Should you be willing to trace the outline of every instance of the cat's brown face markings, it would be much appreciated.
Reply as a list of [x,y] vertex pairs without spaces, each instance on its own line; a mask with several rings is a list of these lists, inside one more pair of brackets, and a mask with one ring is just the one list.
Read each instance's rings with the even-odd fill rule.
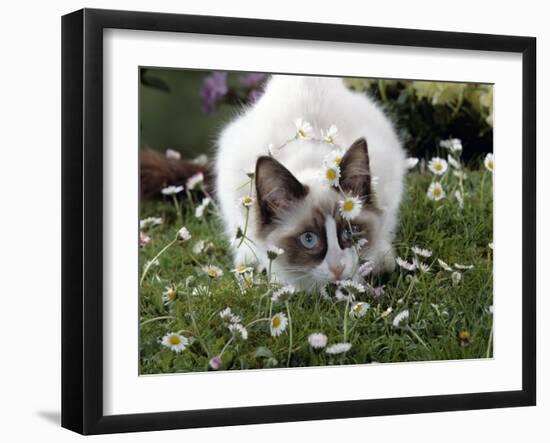
[[[264,239],[275,240],[278,246],[285,250],[284,259],[288,266],[303,269],[313,269],[326,259],[330,236],[342,251],[349,248],[362,238],[366,238],[370,243],[373,230],[370,222],[374,205],[374,201],[371,191],[371,182],[367,146],[364,139],[360,139],[348,149],[341,162],[341,177],[340,184],[344,193],[362,197],[365,209],[350,223],[342,218],[338,211],[338,201],[342,199],[342,193],[334,188],[330,188],[316,197],[312,196],[308,187],[299,182],[283,165],[271,157],[260,157],[256,166],[256,182],[258,231]],[[327,224],[327,219],[333,220],[333,224]],[[331,231],[327,233],[327,225]]]

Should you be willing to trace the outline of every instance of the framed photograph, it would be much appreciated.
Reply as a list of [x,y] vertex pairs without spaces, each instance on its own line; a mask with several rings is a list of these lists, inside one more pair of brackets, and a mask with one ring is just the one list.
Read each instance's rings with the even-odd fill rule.
[[535,38],[230,18],[84,9],[62,17],[62,171],[63,175],[62,426],[83,434],[93,434],[535,405],[536,400],[535,273],[536,248],[535,105]]

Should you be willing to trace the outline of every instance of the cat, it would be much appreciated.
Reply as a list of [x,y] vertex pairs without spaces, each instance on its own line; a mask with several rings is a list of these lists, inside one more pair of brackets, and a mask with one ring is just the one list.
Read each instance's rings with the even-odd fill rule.
[[[375,272],[392,271],[395,265],[392,243],[395,235],[406,167],[404,149],[391,121],[374,101],[364,94],[349,90],[340,78],[283,75],[272,75],[267,83],[264,94],[223,128],[217,141],[217,151],[214,164],[215,190],[227,238],[231,243],[234,265],[254,265],[265,269],[271,264],[267,252],[272,246],[285,251],[272,261],[272,273],[280,284],[287,284],[306,291],[316,290],[328,284],[348,279],[359,280],[358,266],[365,261],[371,261]],[[338,156],[338,147],[344,152],[338,159],[340,174],[338,187],[325,183],[322,172],[328,158]],[[363,204],[360,213],[349,222],[341,215],[340,202],[347,196],[358,196]]]

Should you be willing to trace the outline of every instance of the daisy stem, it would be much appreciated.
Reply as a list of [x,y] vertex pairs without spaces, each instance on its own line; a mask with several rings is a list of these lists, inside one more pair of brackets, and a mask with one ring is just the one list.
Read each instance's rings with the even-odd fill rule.
[[241,239],[237,247],[238,248],[241,246],[245,239],[248,227],[249,219],[250,208],[248,206],[246,209],[246,216],[244,230],[243,230]]
[[157,253],[153,259],[148,261],[143,271],[140,281],[140,286],[142,286],[143,282],[148,271],[155,261],[168,249],[174,244],[177,242],[178,238],[176,235],[176,238],[169,243],[162,249]]
[[423,345],[427,350],[428,348],[428,346],[427,345],[415,331],[408,325],[407,326],[407,330]]
[[274,261],[270,259],[269,262],[267,277],[267,281],[268,291],[271,286],[271,279],[272,261]]
[[227,342],[222,349],[218,355],[221,358],[223,354],[226,350],[229,345],[230,345],[234,338],[234,336],[232,336]]
[[177,198],[175,194],[172,195],[172,196],[174,204],[176,211],[178,223],[181,224],[183,223],[183,217],[182,219],[181,209]]
[[491,354],[493,337],[493,327],[494,323],[492,321],[491,325],[491,329],[486,352],[486,358],[490,358]]
[[486,172],[485,170],[482,176],[480,187],[480,201],[482,208],[484,204],[484,186],[487,174],[487,170]]
[[161,317],[156,317],[148,319],[140,323],[140,327],[144,326],[144,325],[155,321],[167,319],[174,319],[177,317],[171,316],[159,316]]
[[347,342],[347,336],[348,332],[347,327],[348,314],[349,308],[350,296],[349,294],[346,300],[346,304],[344,314],[343,324],[344,332],[344,342]]
[[292,320],[288,300],[285,303],[288,316],[289,336],[289,347],[287,363],[287,367],[291,366],[290,365],[290,363],[292,348],[293,341]]
[[195,320],[195,315],[194,317],[190,296],[188,291],[187,293],[187,297],[189,314],[194,330],[194,332],[198,340],[206,354],[208,356],[210,355],[209,351],[203,340],[198,327]]

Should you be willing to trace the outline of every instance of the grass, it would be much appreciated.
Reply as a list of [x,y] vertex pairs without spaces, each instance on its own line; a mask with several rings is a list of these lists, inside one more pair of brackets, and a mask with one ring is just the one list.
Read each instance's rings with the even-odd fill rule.
[[[181,202],[179,218],[171,201],[146,202],[142,206],[141,217],[160,216],[165,222],[146,231],[152,242],[141,249],[141,267],[174,239],[182,221],[193,237],[188,242],[176,242],[158,257],[159,264],[151,266],[142,282],[140,300],[140,373],[151,374],[209,370],[209,359],[221,354],[222,370],[330,365],[480,358],[492,357],[492,314],[489,309],[493,302],[492,250],[488,245],[492,240],[492,175],[484,169],[465,169],[467,176],[463,183],[464,205],[462,210],[453,194],[461,186],[458,179],[448,171],[441,181],[448,194],[437,203],[428,199],[425,193],[434,177],[430,172],[420,173],[417,168],[409,173],[400,216],[400,227],[395,243],[397,255],[410,260],[414,257],[410,249],[414,245],[433,250],[433,255],[425,261],[432,266],[428,273],[410,272],[400,269],[387,276],[367,277],[372,286],[386,285],[384,293],[378,300],[365,294],[357,298],[371,305],[366,315],[357,319],[347,316],[346,303],[326,299],[317,294],[296,293],[288,303],[270,303],[266,274],[255,274],[255,281],[247,288],[240,287],[233,272],[228,243],[221,235],[222,227],[211,206],[201,220],[194,218],[194,204],[187,199]],[[322,331],[328,338],[328,344],[347,341],[353,345],[347,353],[332,356],[322,351],[313,351],[308,343],[308,335]],[[218,313],[227,307],[240,316],[248,331],[248,340],[234,339]],[[292,340],[289,327],[278,337],[271,337],[268,321],[270,310],[272,314],[289,311],[292,322]],[[165,334],[177,331],[191,340],[185,351],[177,353],[159,343]],[[437,261],[438,257],[447,263],[473,264],[473,269],[460,271],[462,278],[458,284],[453,284],[452,273],[442,269]],[[208,264],[218,265],[225,273],[220,279],[209,279],[201,268]],[[166,287],[177,288],[177,296],[173,302],[164,305],[162,295]],[[206,252],[194,254],[191,247],[200,240],[213,243]],[[396,328],[392,324],[394,317],[404,310],[409,310],[409,317]]]

